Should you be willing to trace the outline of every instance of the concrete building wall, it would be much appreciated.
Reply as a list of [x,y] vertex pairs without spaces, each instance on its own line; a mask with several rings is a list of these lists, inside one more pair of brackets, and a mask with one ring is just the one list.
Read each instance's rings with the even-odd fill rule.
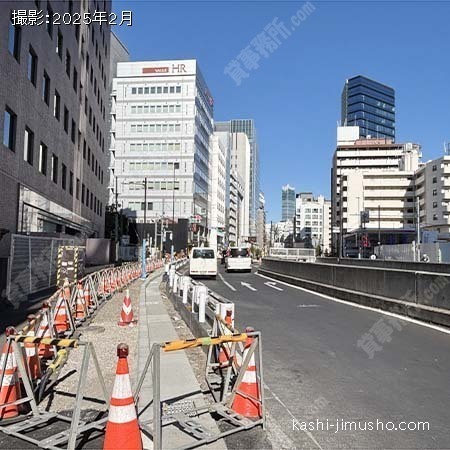
[[240,219],[240,223],[238,240],[242,243],[246,241],[250,235],[250,215],[251,191],[250,187],[251,183],[250,170],[250,161],[251,157],[249,140],[245,133],[232,133],[231,137],[232,143],[231,163],[232,169],[238,172],[243,182],[243,198]]
[[[42,232],[102,236],[104,231],[104,211],[107,200],[108,162],[107,144],[108,140],[110,48],[110,28],[98,24],[82,25],[77,29],[72,26],[24,26],[16,29],[19,37],[15,55],[12,48],[13,32],[10,21],[10,12],[18,7],[18,1],[1,1],[0,8],[0,179],[1,186],[0,209],[9,212],[0,216],[0,227],[11,232]],[[48,2],[41,2],[40,8],[46,13],[67,13],[71,4],[74,12],[83,12],[94,9],[94,2],[51,2],[51,11],[46,9]],[[12,112],[15,118],[14,150],[5,147],[5,109]],[[30,146],[30,157],[24,152],[26,128],[30,130],[34,137]],[[7,256],[9,252],[9,237],[0,240],[0,256]],[[20,9],[36,9],[35,1],[21,1]],[[59,121],[55,116],[56,90],[59,96]],[[36,68],[30,72],[30,52],[35,55]],[[46,162],[41,156],[41,142],[47,152]],[[52,181],[52,155],[57,174]],[[111,1],[105,1],[106,12],[111,10]],[[45,205],[53,214],[38,209]],[[44,75],[47,80],[47,87],[44,91]],[[34,72],[31,82],[28,74]]]
[[[125,214],[138,222],[143,221],[145,207],[148,220],[164,217],[188,219],[192,215],[201,215],[201,235],[206,236],[205,230],[209,225],[210,144],[210,137],[213,132],[213,100],[195,60],[175,60],[171,61],[145,61],[118,64],[117,76],[114,80],[114,106],[112,152],[112,169],[111,192],[114,188],[114,177],[118,178],[119,199]],[[144,204],[143,180],[147,176],[147,205]]]

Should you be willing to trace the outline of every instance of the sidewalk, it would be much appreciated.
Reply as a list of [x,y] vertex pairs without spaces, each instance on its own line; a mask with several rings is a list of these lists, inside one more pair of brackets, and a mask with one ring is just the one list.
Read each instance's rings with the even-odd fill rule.
[[[161,276],[153,280],[148,280],[141,286],[139,308],[140,312],[138,332],[138,344],[137,373],[141,373],[143,369],[152,344],[156,342],[163,342],[180,339],[160,296],[159,287]],[[161,402],[168,401],[187,400],[196,402],[196,406],[204,404],[205,400],[184,350],[170,353],[161,352]],[[162,435],[163,449],[171,449],[183,446],[196,441],[194,438],[174,426],[165,426]],[[152,390],[151,373],[149,369],[142,388],[140,398],[140,407],[147,407],[146,411],[141,415],[140,420],[147,421],[152,417]],[[214,420],[207,413],[193,419],[214,433],[218,433],[218,429]],[[227,449],[223,439],[201,448],[216,449]],[[144,448],[151,449],[152,445],[151,441],[143,435]]]

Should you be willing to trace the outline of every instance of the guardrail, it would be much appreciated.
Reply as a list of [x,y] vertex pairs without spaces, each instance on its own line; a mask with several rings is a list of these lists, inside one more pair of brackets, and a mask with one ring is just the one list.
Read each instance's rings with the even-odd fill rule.
[[316,258],[315,249],[301,248],[275,248],[273,247],[269,249],[269,256],[272,257],[285,259],[297,261],[311,262],[315,262]]
[[198,315],[198,321],[201,323],[208,323],[211,327],[217,315],[225,319],[228,311],[231,311],[231,317],[234,324],[235,308],[235,304],[217,293],[211,290],[202,283],[191,278],[178,270],[183,267],[188,263],[188,259],[183,259],[170,264],[165,264],[165,271],[169,289],[174,293],[182,297],[182,303],[186,306],[190,305],[191,312]]

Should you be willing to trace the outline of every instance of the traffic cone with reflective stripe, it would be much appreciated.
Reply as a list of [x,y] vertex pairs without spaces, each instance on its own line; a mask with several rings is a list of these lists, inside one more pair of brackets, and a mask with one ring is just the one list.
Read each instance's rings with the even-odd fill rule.
[[[30,379],[34,381],[42,377],[41,370],[40,361],[37,352],[37,345],[33,343],[25,343],[24,346],[25,354],[26,358],[26,362]],[[30,337],[35,337],[35,333],[34,328],[30,326],[32,321],[35,319],[35,315],[28,315],[27,317],[29,328],[30,328],[26,335]]]
[[135,319],[133,319],[133,313],[131,301],[129,293],[129,289],[127,289],[126,292],[123,302],[122,308],[121,315],[118,325],[121,326],[132,326],[138,321]]
[[[10,342],[6,342],[3,346],[2,353],[0,360],[0,377],[1,381],[0,392],[0,424],[1,420],[14,418],[19,415],[19,406],[17,405],[1,406],[17,401],[20,397],[20,389],[17,371],[17,361]],[[7,330],[7,336],[8,334],[8,328]]]
[[68,302],[66,301],[65,294],[60,291],[54,312],[54,320],[53,318],[54,327],[57,333],[62,333],[66,332],[69,328],[68,307]]
[[143,448],[139,426],[131,387],[127,357],[128,357],[128,346],[125,344],[119,344],[117,348],[118,363],[117,364],[116,375],[110,405],[107,426],[106,424],[105,438],[103,450],[140,450]]
[[[53,337],[49,322],[49,317],[50,313],[49,308],[49,303],[44,302],[41,312],[42,316],[38,332],[38,337],[42,337],[49,338]],[[38,353],[39,357],[46,359],[54,357],[54,350],[53,346],[44,344],[39,344],[39,351]]]
[[75,318],[78,320],[85,320],[87,315],[87,310],[84,299],[84,294],[82,284],[79,280],[77,288],[77,297],[76,301]]
[[95,310],[96,307],[92,297],[88,281],[85,282],[85,283],[83,295],[84,295],[84,302],[87,308],[91,310]]
[[[252,354],[242,380],[238,388],[231,408],[237,413],[248,418],[256,418],[261,417],[262,413],[261,404],[261,398],[257,378],[254,354]],[[244,361],[251,345],[252,345],[254,338],[249,336],[246,341],[242,361]],[[253,332],[254,328],[247,327],[245,331],[246,333]]]
[[64,281],[63,287],[64,297],[67,301],[68,302],[70,303],[71,297],[71,291],[69,281],[67,277],[66,277]]

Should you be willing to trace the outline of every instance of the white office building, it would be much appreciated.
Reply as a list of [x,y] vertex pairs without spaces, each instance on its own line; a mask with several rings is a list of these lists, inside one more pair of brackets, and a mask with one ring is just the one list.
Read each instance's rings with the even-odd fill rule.
[[326,199],[320,194],[316,199],[312,193],[299,193],[296,197],[296,219],[295,223],[296,233],[296,239],[301,241],[314,248],[320,246],[322,252],[330,253],[331,249],[331,201]]
[[[208,237],[208,203],[210,176],[209,172],[211,151],[210,140],[213,130],[213,99],[200,71],[196,60],[173,60],[169,61],[146,61],[118,63],[117,76],[114,80],[112,95],[111,177],[111,201],[115,200],[116,178],[118,199],[124,214],[142,224],[145,212],[148,222],[164,217],[170,222],[174,218],[188,219],[195,214],[201,217],[198,236]],[[145,182],[147,187],[145,203],[144,187]]]
[[339,248],[338,238],[347,236],[353,240],[352,248],[361,247],[361,235],[365,235],[367,247],[372,247],[379,242],[392,244],[405,243],[413,239],[415,226],[414,217],[414,174],[419,166],[421,156],[420,145],[411,143],[395,143],[388,139],[360,139],[358,127],[338,127],[337,146],[333,159],[332,176],[332,225],[338,233],[334,233],[334,248],[337,253]]
[[230,180],[229,213],[228,225],[227,229],[229,245],[234,246],[242,244],[241,231],[243,226],[244,208],[245,210],[244,199],[244,183],[239,173],[234,169],[230,169]]
[[217,250],[223,246],[225,237],[226,215],[226,200],[228,187],[227,172],[227,166],[229,158],[228,148],[221,140],[217,134],[212,134],[210,141],[210,146],[211,150],[210,159],[210,193],[209,224],[210,232],[209,245]]

